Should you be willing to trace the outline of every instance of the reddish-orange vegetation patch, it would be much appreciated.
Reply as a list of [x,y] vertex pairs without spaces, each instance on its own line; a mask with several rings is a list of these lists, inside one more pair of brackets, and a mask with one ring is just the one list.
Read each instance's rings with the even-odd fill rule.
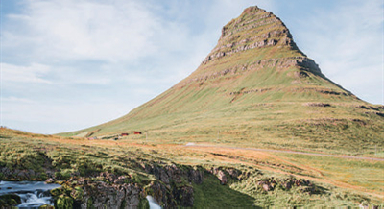
[[[221,154],[216,157],[224,161],[231,162],[237,162],[243,164],[251,165],[260,169],[283,174],[295,176],[297,178],[312,180],[334,185],[338,187],[346,188],[351,189],[377,197],[384,200],[384,193],[376,191],[370,190],[364,187],[351,184],[338,180],[328,179],[323,175],[323,171],[314,168],[307,165],[293,163],[282,157],[278,157],[272,153],[264,153],[260,151],[244,150],[236,150],[223,148],[209,147],[183,147],[186,149],[190,149],[196,152],[198,151],[212,153]],[[287,171],[278,166],[271,166],[267,164],[253,163],[256,160],[266,160],[272,164],[272,165],[276,165],[276,163],[283,165],[289,165],[300,168],[302,170],[301,174],[317,174],[316,177],[310,177],[306,175],[302,175],[295,173],[288,172],[290,170],[288,167]]]
[[[145,152],[149,153],[155,151],[161,155],[169,157],[173,160],[171,156],[175,157],[201,160],[202,158],[211,160],[211,161],[221,163],[239,164],[248,165],[262,170],[289,175],[304,179],[321,182],[334,185],[338,187],[347,188],[374,196],[384,200],[384,193],[382,192],[370,190],[364,187],[337,180],[331,179],[323,175],[323,171],[304,164],[293,163],[287,158],[275,155],[275,153],[250,150],[233,149],[229,148],[210,146],[203,147],[183,146],[172,144],[154,144],[138,143],[133,141],[89,140],[85,138],[75,138],[63,137],[52,135],[44,135],[20,132],[12,132],[12,134],[20,136],[52,141],[64,144],[82,145],[102,147],[129,148],[138,148]],[[4,129],[1,129],[0,132],[8,132]],[[195,163],[191,160],[190,164]]]

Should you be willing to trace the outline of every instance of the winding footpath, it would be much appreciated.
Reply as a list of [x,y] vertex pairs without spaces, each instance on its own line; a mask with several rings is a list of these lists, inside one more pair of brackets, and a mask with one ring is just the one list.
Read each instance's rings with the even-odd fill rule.
[[249,150],[261,152],[265,152],[282,153],[290,154],[305,155],[313,156],[328,157],[336,157],[345,158],[356,159],[369,160],[380,161],[384,161],[384,158],[367,157],[361,156],[357,156],[337,155],[323,154],[313,153],[309,153],[293,151],[279,150],[260,149],[254,148],[250,148],[230,147],[225,146],[207,145],[200,145],[192,143],[188,143],[184,146],[189,147],[193,147],[212,148],[231,149],[234,150]]

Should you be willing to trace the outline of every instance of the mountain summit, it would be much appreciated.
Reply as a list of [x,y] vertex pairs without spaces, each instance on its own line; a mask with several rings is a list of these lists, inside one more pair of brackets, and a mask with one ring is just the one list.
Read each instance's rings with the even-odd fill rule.
[[[232,143],[254,146],[282,147],[297,147],[298,142],[303,147],[322,148],[326,141],[328,146],[345,148],[348,141],[367,137],[367,132],[372,139],[374,133],[383,136],[383,121],[378,109],[359,99],[348,91],[335,84],[325,77],[316,63],[300,51],[288,29],[281,20],[272,13],[255,7],[249,7],[240,16],[232,20],[223,28],[217,45],[206,57],[195,72],[152,100],[133,110],[125,116],[98,126],[78,132],[98,136],[117,133],[139,131],[148,132],[152,139],[183,143],[191,141],[197,142]],[[288,138],[293,140],[282,143]],[[353,145],[353,150],[360,145]],[[325,141],[321,138],[330,137]]]
[[[307,58],[299,49],[294,41],[292,36],[282,21],[271,12],[267,12],[256,7],[250,7],[243,12],[239,17],[230,21],[222,30],[222,35],[219,40],[217,45],[204,60],[199,68],[187,78],[182,81],[179,85],[183,85],[195,82],[205,83],[220,77],[233,78],[237,80],[236,83],[245,78],[253,77],[247,86],[244,83],[239,85],[241,90],[232,92],[234,94],[248,93],[262,89],[250,89],[250,87],[263,86],[275,87],[263,89],[267,91],[274,91],[279,83],[294,90],[290,92],[305,91],[311,91],[316,90],[310,87],[306,88],[301,84],[312,84],[317,87],[322,86],[325,88],[317,89],[318,92],[327,94],[331,93],[337,95],[352,96],[351,94],[340,87],[336,87],[332,82],[325,78],[317,64],[312,60]],[[257,75],[262,75],[265,73],[276,73],[274,74],[269,74],[264,77],[257,77]]]

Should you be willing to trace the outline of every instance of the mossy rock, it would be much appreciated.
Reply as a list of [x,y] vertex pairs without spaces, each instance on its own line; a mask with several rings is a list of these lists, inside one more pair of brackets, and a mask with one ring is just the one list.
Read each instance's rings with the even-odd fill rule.
[[73,208],[73,206],[74,200],[72,198],[65,195],[61,195],[56,202],[55,207],[55,208],[64,209],[69,208]]
[[14,205],[21,204],[21,199],[18,195],[12,194],[8,194],[0,196],[0,206],[9,206]]
[[93,204],[93,199],[90,197],[87,201],[87,209],[95,209],[94,205]]
[[139,204],[137,208],[142,209],[150,209],[149,203],[147,199],[144,198],[140,199],[140,200]]
[[58,196],[63,193],[63,189],[60,187],[58,188],[52,189],[50,192],[52,196]]
[[43,205],[42,205],[37,208],[39,209],[55,209],[55,207],[51,205],[47,204]]
[[76,187],[74,187],[76,188],[72,190],[71,195],[72,198],[77,201],[81,201],[82,200],[84,195],[84,191],[82,187],[78,186]]

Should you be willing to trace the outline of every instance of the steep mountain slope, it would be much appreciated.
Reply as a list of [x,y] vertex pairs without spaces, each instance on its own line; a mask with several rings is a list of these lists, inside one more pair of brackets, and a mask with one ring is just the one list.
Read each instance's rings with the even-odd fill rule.
[[[276,16],[252,6],[225,26],[218,44],[206,58],[198,69],[185,79],[157,97],[122,117],[107,123],[74,133],[62,133],[79,137],[67,137],[23,132],[0,127],[0,181],[19,180],[45,180],[50,183],[60,183],[61,187],[50,191],[54,199],[55,208],[150,208],[146,198],[149,194],[164,208],[188,207],[205,208],[325,207],[384,207],[384,184],[382,172],[384,168],[384,107],[371,105],[357,98],[346,90],[328,80],[313,60],[308,59],[298,48],[288,30]],[[4,194],[9,192],[9,187],[0,185],[0,208],[9,208],[21,201],[19,196]],[[195,146],[189,142],[202,143]],[[300,154],[291,150],[301,150]],[[344,156],[352,154],[364,156]],[[314,153],[325,152],[339,154]],[[290,149],[284,151],[275,149]]]
[[238,17],[232,20],[224,27],[217,45],[204,60],[195,72],[152,100],[133,110],[129,114],[104,124],[74,133],[98,136],[117,133],[138,131],[146,132],[154,142],[164,141],[176,143],[197,142],[208,142],[244,146],[298,149],[305,149],[332,152],[368,153],[377,146],[383,146],[384,131],[383,107],[371,105],[359,99],[347,90],[332,82],[323,75],[318,65],[301,52],[283,22],[272,13],[251,6]]

